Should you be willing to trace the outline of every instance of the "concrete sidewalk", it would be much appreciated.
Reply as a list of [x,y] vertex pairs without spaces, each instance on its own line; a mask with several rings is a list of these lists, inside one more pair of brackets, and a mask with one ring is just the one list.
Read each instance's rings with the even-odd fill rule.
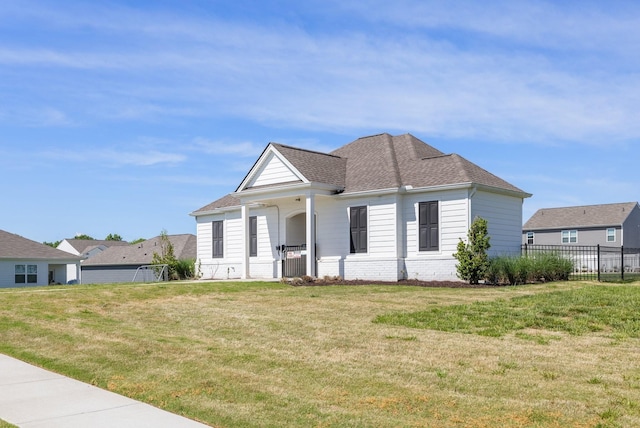
[[16,359],[0,354],[0,418],[20,427],[83,427],[134,427],[201,428],[207,426],[202,424],[111,392],[60,375],[28,364]]

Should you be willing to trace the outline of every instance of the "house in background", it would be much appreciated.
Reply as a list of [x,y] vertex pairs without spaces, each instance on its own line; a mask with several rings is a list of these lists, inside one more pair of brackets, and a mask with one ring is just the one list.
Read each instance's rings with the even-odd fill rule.
[[636,202],[540,209],[523,225],[522,244],[537,245],[572,245],[593,246],[598,245],[612,247],[640,248],[640,205]]
[[405,278],[428,280],[457,280],[455,253],[458,240],[465,239],[474,217],[479,216],[488,220],[491,252],[497,254],[520,253],[523,199],[531,195],[456,154],[445,154],[409,134],[395,136],[381,134],[356,140],[330,153],[323,153],[270,143],[235,191],[191,213],[197,224],[198,251],[197,258],[203,278],[276,278],[284,276],[339,276],[345,279],[364,279],[394,281]]
[[0,230],[0,288],[7,287],[41,286],[56,283],[64,284],[68,282],[67,273],[67,265],[75,266],[76,275],[79,270],[82,257],[68,253],[5,231]]
[[[58,244],[56,248],[74,255],[83,256],[84,259],[88,259],[110,247],[115,246],[123,246],[130,245],[125,241],[101,240],[77,239],[65,239]],[[67,268],[67,283],[78,282],[78,271],[74,265],[70,264]]]
[[[83,262],[81,266],[81,283],[86,284],[115,283],[149,281],[149,271],[138,269],[152,264],[154,252],[162,256],[162,238],[159,236],[136,244],[111,246]],[[174,256],[178,259],[196,259],[196,236],[191,234],[183,234],[181,235],[167,235],[169,240],[173,246]]]

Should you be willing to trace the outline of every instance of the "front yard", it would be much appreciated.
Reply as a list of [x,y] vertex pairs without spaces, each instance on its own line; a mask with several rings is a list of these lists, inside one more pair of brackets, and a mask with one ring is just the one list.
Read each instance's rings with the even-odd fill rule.
[[[348,286],[292,287],[277,283],[171,283],[139,285],[82,286],[0,290],[0,352],[215,426],[291,426],[568,427],[607,427],[640,426],[640,367],[636,364],[640,350],[638,301],[640,285],[602,285],[574,281],[528,286],[467,289],[426,288],[401,286]],[[544,315],[542,323],[535,323],[537,306]],[[490,326],[474,329],[474,317]],[[556,327],[575,324],[588,326],[582,329]],[[622,327],[614,320],[625,319]]]

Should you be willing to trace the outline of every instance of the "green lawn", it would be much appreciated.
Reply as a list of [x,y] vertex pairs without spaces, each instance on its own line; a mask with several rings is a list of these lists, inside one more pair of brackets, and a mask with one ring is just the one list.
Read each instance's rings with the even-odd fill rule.
[[478,289],[454,289],[384,286],[292,287],[277,283],[173,283],[154,285],[77,286],[0,290],[0,352],[215,426],[228,427],[336,426],[369,427],[392,426],[466,427],[617,427],[640,426],[639,318],[640,284],[607,285],[573,282]]

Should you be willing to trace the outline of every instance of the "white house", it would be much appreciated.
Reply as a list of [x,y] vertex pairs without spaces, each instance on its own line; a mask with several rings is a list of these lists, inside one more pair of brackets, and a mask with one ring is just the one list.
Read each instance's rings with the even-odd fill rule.
[[[65,239],[58,244],[56,248],[74,255],[82,256],[85,260],[99,254],[108,248],[114,246],[125,246],[130,245],[125,241],[102,240],[84,239]],[[67,282],[79,282],[79,276],[75,264],[71,264],[67,266]]]
[[64,284],[68,281],[67,272],[67,265],[75,266],[76,276],[80,269],[80,262],[82,258],[68,253],[5,231],[0,230],[0,288],[9,287],[41,286],[56,283]]
[[518,252],[521,244],[523,199],[532,196],[456,154],[445,154],[408,134],[396,136],[381,134],[358,139],[330,153],[321,153],[273,143],[269,144],[234,193],[225,196],[191,213],[197,224],[197,263],[204,278],[272,278],[307,275],[314,277],[339,276],[345,279],[364,279],[394,281],[405,278],[428,280],[456,280],[456,260],[452,257],[459,239],[465,239],[469,227],[476,215],[487,219],[491,238],[491,252],[497,254]]

